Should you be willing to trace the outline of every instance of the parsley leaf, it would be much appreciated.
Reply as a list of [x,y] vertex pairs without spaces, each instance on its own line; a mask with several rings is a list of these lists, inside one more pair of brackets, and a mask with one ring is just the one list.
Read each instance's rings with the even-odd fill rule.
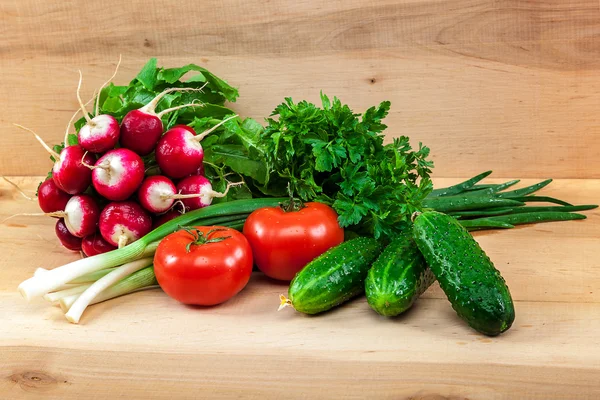
[[413,150],[408,137],[402,136],[393,140],[391,144],[384,144],[383,132],[387,127],[382,121],[389,112],[390,102],[384,101],[378,106],[369,108],[362,114],[357,114],[335,97],[331,100],[321,93],[321,107],[305,101],[295,103],[289,98],[275,108],[261,137],[270,174],[268,189],[281,189],[289,182],[294,193],[305,201],[317,200],[330,204],[338,212],[340,225],[377,238],[382,237],[392,238],[409,224],[411,214],[421,208],[421,202],[432,189],[429,177],[433,163],[427,159],[430,149],[420,144],[418,150]]

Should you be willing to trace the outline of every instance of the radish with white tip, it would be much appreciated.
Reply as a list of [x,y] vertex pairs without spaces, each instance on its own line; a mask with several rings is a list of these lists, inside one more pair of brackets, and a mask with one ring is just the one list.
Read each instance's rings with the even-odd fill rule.
[[135,193],[144,178],[144,163],[140,156],[128,149],[121,148],[111,150],[106,153],[93,165],[85,164],[88,168],[93,170],[92,175],[92,183],[97,192],[102,196],[111,201],[121,201],[125,200]]
[[41,183],[38,189],[38,194],[37,196],[40,209],[45,213],[50,213],[58,211],[64,211],[67,203],[72,196],[63,191],[54,183],[53,179],[48,179]]
[[96,233],[84,237],[81,243],[81,249],[86,256],[90,257],[96,255],[105,253],[116,249],[117,247],[110,244],[105,240],[102,237],[100,233],[96,232]]
[[[186,194],[179,194],[175,185],[171,179],[161,175],[156,175],[145,178],[138,191],[138,195],[139,203],[148,211],[154,214],[160,214],[172,209],[176,200],[189,198],[193,196]],[[197,197],[200,195],[195,195],[192,197]]]
[[169,177],[175,179],[182,178],[196,172],[202,165],[204,157],[204,152],[200,142],[209,134],[228,121],[238,116],[234,115],[223,120],[214,126],[200,134],[196,135],[193,129],[187,126],[178,125],[170,129],[160,138],[156,147],[156,160],[162,172]]
[[71,234],[68,229],[63,219],[57,220],[55,227],[55,233],[59,240],[62,246],[72,251],[80,251],[82,247],[82,239]]
[[18,124],[13,124],[16,126],[33,134],[36,138],[54,159],[55,161],[52,171],[52,178],[55,184],[63,191],[72,195],[84,192],[90,185],[92,179],[90,170],[82,163],[91,164],[95,163],[95,158],[90,154],[86,154],[87,152],[79,145],[66,146],[59,154],[51,148],[32,130]]
[[126,201],[122,202],[113,202],[108,204],[101,213],[100,217],[99,226],[100,232],[103,238],[110,244],[121,248],[128,244],[133,242],[150,232],[152,225],[152,220],[150,216],[138,203],[131,201]]
[[177,193],[176,198],[181,199],[184,205],[186,210],[193,210],[209,206],[212,202],[214,198],[221,198],[227,195],[231,187],[244,184],[244,182],[228,183],[225,191],[221,193],[214,191],[210,182],[206,177],[199,175],[193,175],[183,179],[176,185]]
[[142,183],[138,191],[138,198],[141,206],[148,211],[154,214],[159,214],[168,211],[173,205],[177,193],[175,184],[167,177],[159,175],[147,176]]
[[100,211],[96,201],[93,197],[85,194],[77,195],[70,198],[65,207],[64,212],[58,212],[64,219],[66,226],[71,234],[77,237],[82,238],[95,232],[98,226],[98,223]]
[[95,199],[91,196],[84,194],[72,196],[66,204],[63,211],[57,211],[45,213],[21,213],[12,215],[1,222],[3,222],[11,218],[19,216],[49,216],[64,219],[65,225],[70,233],[75,236],[81,238],[95,232],[98,226],[98,222],[100,211]]
[[120,128],[118,122],[113,116],[106,114],[99,114],[99,100],[100,94],[105,85],[109,83],[115,76],[121,61],[121,57],[113,75],[101,88],[96,101],[95,116],[91,119],[80,97],[80,90],[82,82],[82,74],[79,70],[79,81],[77,91],[77,98],[84,116],[87,122],[79,131],[78,136],[79,144],[86,150],[93,153],[102,153],[114,148],[119,139]]
[[169,108],[157,113],[156,108],[161,99],[167,94],[172,92],[191,91],[201,91],[206,84],[200,88],[170,88],[163,91],[147,104],[139,109],[128,112],[123,119],[121,123],[120,134],[120,143],[122,147],[130,149],[142,156],[148,155],[154,150],[159,139],[163,133],[164,129],[161,118],[166,114],[173,111],[187,107],[201,107],[203,104],[190,103]]

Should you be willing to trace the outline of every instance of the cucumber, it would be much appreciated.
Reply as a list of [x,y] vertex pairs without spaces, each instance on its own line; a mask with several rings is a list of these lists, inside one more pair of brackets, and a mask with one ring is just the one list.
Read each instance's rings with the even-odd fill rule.
[[386,247],[370,269],[365,282],[365,293],[367,301],[373,310],[386,317],[394,317],[409,309],[415,301],[436,280],[411,236],[411,232],[407,232],[395,239]]
[[381,254],[369,270],[365,283],[365,292],[368,303],[372,309],[381,315],[390,317],[399,315],[411,307],[415,300],[435,281],[435,277],[427,266],[424,259],[411,236],[411,232],[407,232],[392,241]]
[[414,219],[413,232],[415,242],[452,305],[457,314],[476,330],[487,335],[495,336],[509,329],[515,318],[514,306],[508,287],[499,272],[477,242],[455,218],[438,212],[428,211],[420,214]]
[[290,283],[289,292],[289,299],[281,299],[285,304],[293,306],[297,311],[308,314],[315,314],[326,311],[364,292],[364,281],[371,265],[381,252],[382,248],[379,242],[373,238],[359,237],[345,242],[327,251],[312,261],[299,272]]

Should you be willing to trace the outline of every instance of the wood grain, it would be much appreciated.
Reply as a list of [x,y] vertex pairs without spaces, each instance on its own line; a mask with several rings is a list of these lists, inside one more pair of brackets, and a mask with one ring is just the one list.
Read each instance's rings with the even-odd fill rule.
[[338,96],[359,112],[387,98],[392,101],[392,114],[387,118],[389,138],[403,134],[431,146],[437,176],[465,176],[493,168],[498,176],[577,178],[600,178],[600,130],[595,117],[599,104],[600,7],[595,0],[514,0],[500,1],[484,0],[326,1],[205,1],[181,0],[176,2],[140,1],[61,1],[26,0],[0,3],[0,68],[4,79],[0,80],[0,97],[4,100],[0,115],[0,174],[11,175],[43,174],[50,166],[47,156],[32,138],[10,125],[14,121],[35,128],[50,144],[61,140],[67,120],[76,106],[74,94],[78,69],[83,69],[87,96],[109,76],[120,52],[125,58],[117,83],[128,82],[150,56],[158,56],[161,64],[171,67],[196,61],[240,88],[241,97],[235,107],[242,115],[263,119],[284,96],[317,101],[319,90]]
[[[600,337],[600,263],[599,259],[600,211],[587,211],[588,220],[540,224],[504,231],[482,232],[475,236],[506,278],[517,306],[514,327],[500,337],[486,338],[469,329],[455,314],[437,285],[429,289],[410,312],[394,320],[383,319],[370,310],[364,299],[358,299],[323,316],[307,317],[288,310],[277,313],[278,295],[287,288],[256,273],[243,293],[217,308],[197,308],[181,306],[158,290],[134,294],[90,307],[79,326],[67,323],[59,310],[41,302],[26,304],[15,288],[39,266],[55,267],[78,257],[57,245],[50,218],[16,217],[0,225],[0,366],[0,398],[20,398],[79,399],[83,392],[98,398],[254,398],[301,398],[488,399],[596,399],[600,394]],[[540,193],[579,203],[591,203],[600,198],[600,180],[557,180]],[[37,204],[27,201],[6,184],[0,182],[0,219],[18,212],[37,212]],[[15,178],[15,182],[27,190],[35,190],[36,178]],[[437,179],[436,185],[454,184],[457,179]]]

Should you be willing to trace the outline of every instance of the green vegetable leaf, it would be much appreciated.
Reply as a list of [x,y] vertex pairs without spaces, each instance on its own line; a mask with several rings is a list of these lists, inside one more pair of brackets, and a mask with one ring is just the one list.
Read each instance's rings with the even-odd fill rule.
[[[52,148],[55,153],[60,154],[65,147],[64,141],[63,143],[62,141],[59,145],[54,145]],[[54,156],[52,156],[51,154],[50,159],[52,162],[56,162],[57,161]]]
[[345,227],[358,224],[362,219],[362,218],[368,214],[369,209],[366,205],[354,202],[348,197],[341,195],[334,201],[333,206],[340,215],[338,220],[340,224],[340,226]]
[[106,113],[110,114],[115,113],[122,109],[123,105],[123,102],[120,97],[109,97],[102,103],[101,110],[102,113]]
[[151,58],[144,66],[135,78],[147,89],[150,90],[154,90],[157,80],[158,71],[157,68],[157,58]]
[[383,132],[387,126],[382,122],[389,112],[390,102],[383,102],[378,106],[369,108],[362,114],[356,114],[336,97],[332,99],[321,93],[322,108],[305,101],[295,103],[289,98],[275,108],[261,137],[262,143],[257,146],[265,148],[265,155],[271,175],[266,189],[280,189],[289,183],[296,195],[306,201],[317,200],[331,204],[338,214],[341,225],[366,235],[391,238],[410,223],[411,213],[420,209],[422,201],[431,189],[429,177],[433,164],[428,159],[429,149],[421,145],[417,151],[412,150],[407,137],[401,137],[386,145],[383,144]]
[[78,136],[75,134],[68,134],[67,139],[67,144],[70,146],[79,144],[78,140]]
[[160,71],[157,78],[171,84],[177,81],[187,73],[191,71],[200,72],[204,80],[197,78],[193,81],[208,82],[208,88],[221,94],[229,101],[234,103],[239,95],[238,91],[223,80],[204,68],[194,64],[188,64],[188,65],[178,68],[165,69]]
[[226,144],[222,145],[215,144],[206,148],[205,157],[206,161],[217,165],[222,164],[229,167],[233,171],[248,177],[261,184],[265,183],[267,172],[266,165],[262,162],[251,158],[243,145]]

